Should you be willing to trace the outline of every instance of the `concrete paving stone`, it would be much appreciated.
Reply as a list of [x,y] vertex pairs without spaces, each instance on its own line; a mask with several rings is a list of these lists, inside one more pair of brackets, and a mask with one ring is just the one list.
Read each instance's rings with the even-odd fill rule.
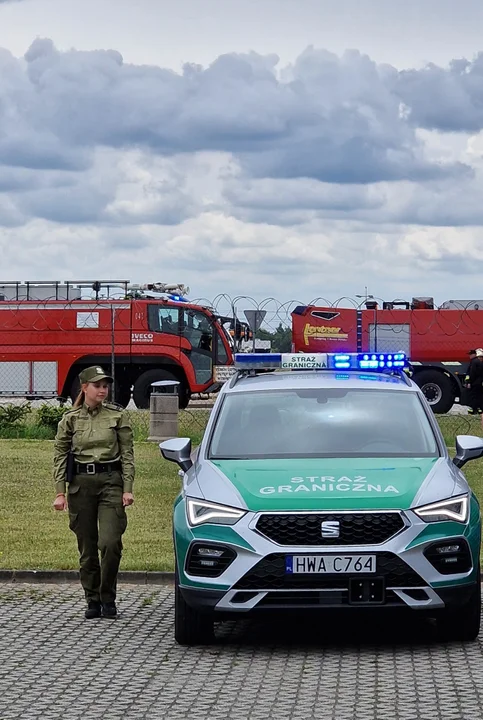
[[302,618],[292,633],[284,620],[243,621],[217,625],[217,643],[207,647],[183,648],[176,645],[173,636],[173,594],[171,586],[157,586],[153,602],[143,605],[153,588],[145,585],[119,584],[120,615],[116,621],[84,620],[85,603],[78,585],[65,582],[58,585],[0,584],[0,720],[81,720],[119,720],[184,720],[196,716],[197,720],[383,720],[479,720],[483,715],[483,672],[481,639],[475,643],[437,644],[428,629],[414,623],[400,631],[398,627],[382,621],[371,628],[346,620],[340,626],[308,623]]

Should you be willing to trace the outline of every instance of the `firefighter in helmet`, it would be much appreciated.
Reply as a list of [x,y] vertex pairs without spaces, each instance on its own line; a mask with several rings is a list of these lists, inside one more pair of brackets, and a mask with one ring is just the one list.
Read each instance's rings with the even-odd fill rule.
[[479,348],[475,350],[473,348],[469,353],[470,361],[465,378],[465,385],[469,390],[469,395],[470,407],[467,414],[483,414],[483,349]]
[[56,495],[53,505],[55,510],[69,510],[69,526],[76,536],[80,558],[80,578],[87,603],[85,618],[107,617],[112,618],[117,616],[116,599],[117,577],[123,548],[121,538],[127,527],[126,507],[134,502],[132,491],[134,478],[133,432],[125,409],[115,403],[105,402],[113,379],[99,366],[85,368],[79,375],[81,391],[71,410],[67,411],[59,423],[54,445],[54,479]]

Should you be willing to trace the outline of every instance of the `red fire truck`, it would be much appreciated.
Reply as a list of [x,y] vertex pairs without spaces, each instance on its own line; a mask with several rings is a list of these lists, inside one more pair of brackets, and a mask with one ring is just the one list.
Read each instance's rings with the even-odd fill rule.
[[468,402],[464,381],[469,361],[468,350],[483,347],[483,301],[462,301],[450,300],[435,308],[432,297],[413,298],[411,302],[403,301],[382,302],[382,308],[376,300],[367,300],[362,308],[299,306],[292,312],[292,352],[405,352],[411,363],[414,381],[420,386],[435,413],[447,413],[457,401],[465,406]]
[[248,325],[232,318],[219,316],[211,308],[186,301],[187,288],[159,283],[136,285],[124,281],[37,282],[0,282],[0,396],[25,397],[30,399],[55,398],[61,401],[76,397],[79,390],[78,373],[86,366],[101,364],[114,375],[113,399],[126,407],[132,396],[137,408],[148,408],[153,382],[161,380],[177,380],[181,408],[186,406],[193,393],[216,392],[224,379],[223,373],[233,362],[233,352],[237,342],[249,337]]

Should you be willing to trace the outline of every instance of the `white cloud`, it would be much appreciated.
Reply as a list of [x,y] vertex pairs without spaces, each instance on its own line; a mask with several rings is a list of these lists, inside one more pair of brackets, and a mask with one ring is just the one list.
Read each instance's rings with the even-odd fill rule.
[[[306,299],[360,293],[368,283],[390,298],[411,294],[447,294],[448,282],[467,293],[467,278],[483,268],[479,242],[483,240],[482,165],[483,142],[479,128],[472,136],[464,132],[478,116],[479,90],[475,82],[472,111],[466,110],[458,134],[427,130],[429,107],[435,118],[448,104],[441,105],[441,84],[449,82],[470,97],[463,70],[434,68],[403,75],[355,51],[339,56],[309,48],[293,63],[281,69],[276,56],[225,55],[205,69],[190,64],[180,73],[158,67],[127,65],[117,51],[59,52],[49,40],[35,40],[23,60],[0,51],[0,251],[3,277],[63,278],[114,275],[141,282],[175,280],[192,286],[194,296],[213,297],[219,293]],[[479,66],[475,60],[471,72],[476,78]]]
[[234,153],[246,171],[258,177],[311,177],[331,182],[374,182],[379,180],[424,179],[456,173],[461,169],[428,162],[423,147],[412,127],[401,117],[399,97],[387,87],[387,71],[357,52],[346,52],[341,59],[330,53],[309,49],[283,73],[277,72],[278,57],[254,54],[221,56],[206,70],[190,64],[181,75],[162,68],[126,65],[117,51],[58,52],[50,40],[37,39],[28,50],[23,63],[3,54],[4,108],[0,121],[6,131],[0,147],[0,162],[33,167],[81,169],[89,162],[89,153],[96,145],[117,148],[142,147],[165,157],[184,152],[213,151]]
[[252,296],[260,301],[268,297],[277,298],[279,302],[293,300],[303,303],[321,296],[333,302],[342,295],[353,297],[368,285],[369,291],[385,299],[418,295],[434,295],[439,302],[454,296],[467,297],[475,294],[468,289],[468,273],[482,272],[483,264],[479,247],[483,246],[483,229],[476,233],[464,228],[445,230],[430,228],[372,227],[342,222],[313,221],[296,229],[271,225],[245,223],[220,213],[209,212],[185,221],[175,228],[147,225],[121,228],[86,225],[67,226],[40,220],[32,221],[24,227],[0,230],[0,250],[4,277],[30,279],[115,277],[140,282],[164,281],[185,283],[192,288],[191,297],[212,299],[219,294]]

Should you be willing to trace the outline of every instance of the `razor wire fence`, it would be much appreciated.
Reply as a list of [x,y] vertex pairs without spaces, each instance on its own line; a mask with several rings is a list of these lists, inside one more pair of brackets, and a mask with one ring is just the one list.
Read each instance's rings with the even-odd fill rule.
[[[291,352],[294,339],[302,346],[310,339],[312,348],[327,338],[341,340],[340,347],[345,347],[363,332],[368,351],[408,353],[410,343],[419,337],[424,338],[424,347],[438,354],[442,337],[448,359],[464,362],[469,348],[462,353],[462,339],[474,348],[483,346],[483,301],[449,301],[436,308],[431,298],[414,298],[409,302],[398,299],[387,301],[370,295],[332,299],[322,297],[281,300],[274,297],[261,298],[245,295],[219,294],[212,299],[200,297],[190,299],[189,304],[153,297],[127,296],[123,289],[108,287],[106,292],[84,287],[73,300],[68,294],[26,298],[18,295],[13,298],[0,295],[0,437],[51,437],[63,412],[70,407],[75,396],[77,374],[59,388],[60,364],[65,362],[65,356],[77,356],[81,348],[91,356],[103,355],[105,369],[115,376],[114,399],[120,402],[115,360],[120,350],[142,348],[143,333],[132,333],[136,301],[157,300],[163,309],[157,317],[158,326],[154,332],[169,332],[170,324],[183,314],[182,335],[196,348],[202,344],[205,332],[204,319],[211,317],[211,338],[215,337],[214,325],[224,325],[233,350],[248,351],[252,349],[277,352]],[[201,439],[214,398],[203,393],[193,395],[187,409],[179,412],[179,434]],[[465,416],[466,407],[455,406],[450,415],[437,417],[447,439],[470,430],[479,434],[479,419]],[[123,397],[138,441],[149,437],[149,410],[136,406],[130,385]],[[240,323],[247,324],[251,313],[252,338],[240,340],[237,347],[229,332]],[[361,328],[361,310],[365,310],[364,323]],[[202,308],[202,312],[191,311],[194,305]],[[146,330],[150,331],[149,319],[145,318]],[[429,313],[419,311],[423,308],[434,310]]]
[[[360,330],[358,314],[350,311],[366,310],[362,331],[367,334],[368,349],[383,352],[397,351],[408,347],[409,333],[416,337],[426,336],[428,343],[434,337],[438,343],[442,335],[445,339],[445,348],[450,354],[452,339],[457,351],[462,333],[472,338],[474,347],[483,346],[482,317],[478,311],[483,309],[483,301],[447,301],[437,308],[430,298],[413,298],[411,302],[397,299],[388,301],[372,296],[365,299],[342,296],[334,300],[322,297],[281,300],[271,297],[261,299],[246,295],[233,296],[221,293],[213,298],[197,297],[189,300],[189,304],[214,312],[213,322],[221,318],[226,322],[232,319],[247,324],[247,313],[255,314],[259,326],[253,334],[258,341],[271,340],[273,350],[290,352],[293,318],[300,313],[300,308],[312,308],[305,319],[308,336],[318,328],[313,318],[344,323],[343,333],[313,333],[314,339],[345,339]],[[146,339],[143,332],[130,334],[133,329],[132,304],[142,298],[119,296],[111,291],[108,296],[93,298],[86,293],[74,299],[58,300],[54,297],[40,300],[3,300],[0,292],[0,344],[2,359],[0,366],[0,393],[5,385],[15,392],[15,380],[2,365],[10,355],[20,355],[39,350],[48,338],[50,344],[62,345],[61,338],[72,332],[78,335],[88,334],[90,344],[97,345],[96,336],[102,336],[103,352],[114,353],[116,345],[141,344]],[[173,333],[172,325],[176,325],[178,314],[183,312],[184,303],[165,303],[160,326],[149,328],[150,318],[145,318],[147,331]],[[43,358],[43,366],[35,370],[33,380],[41,391],[49,382],[49,372],[53,373],[55,358]],[[190,340],[202,339],[203,329],[199,323],[205,319],[200,316],[193,321],[184,322],[180,334]],[[16,372],[27,374],[29,368],[19,366]],[[433,309],[432,313],[421,313],[420,309]],[[149,296],[141,299],[156,300]],[[69,344],[76,344],[71,338]]]
[[[446,351],[451,352],[451,340],[454,339],[456,350],[462,333],[473,338],[474,347],[483,346],[482,318],[483,301],[446,301],[437,307],[431,298],[414,298],[410,301],[396,299],[389,301],[371,295],[364,298],[343,296],[334,300],[324,297],[280,299],[273,297],[259,298],[247,295],[230,296],[224,293],[211,298],[197,297],[189,300],[189,305],[207,309],[213,312],[216,318],[231,319],[247,324],[247,313],[255,313],[260,325],[254,333],[257,340],[270,339],[274,344],[274,350],[290,351],[293,316],[298,314],[300,308],[310,307],[311,311],[306,317],[309,334],[317,326],[309,324],[315,319],[344,320],[343,334],[351,336],[359,329],[357,311],[366,310],[363,331],[368,335],[369,349],[383,352],[394,351],[408,345],[410,331],[412,336],[426,336],[429,342],[434,335],[437,343],[444,335]],[[0,291],[0,346],[4,361],[17,348],[18,354],[41,346],[47,336],[55,343],[54,335],[61,337],[71,332],[88,332],[91,341],[96,345],[95,336],[106,334],[111,344],[143,343],[143,332],[128,336],[133,329],[132,302],[139,300],[156,300],[153,296],[131,297],[114,292],[109,288],[105,296],[92,297],[92,293],[83,293],[74,299],[59,300],[54,296],[36,300],[18,299],[3,299]],[[151,331],[147,317],[146,331],[171,333],[170,325],[176,324],[178,312],[183,312],[184,303],[179,302],[175,304],[164,301],[165,312],[162,317],[162,325]],[[198,317],[193,323],[186,321],[180,334],[188,339],[198,339],[203,333]],[[37,377],[40,389],[48,381],[47,374],[52,367],[45,366]],[[4,384],[13,384],[13,379],[0,366],[0,392]],[[314,334],[316,339],[327,339],[327,334]],[[431,309],[432,313],[421,313],[420,309]]]

